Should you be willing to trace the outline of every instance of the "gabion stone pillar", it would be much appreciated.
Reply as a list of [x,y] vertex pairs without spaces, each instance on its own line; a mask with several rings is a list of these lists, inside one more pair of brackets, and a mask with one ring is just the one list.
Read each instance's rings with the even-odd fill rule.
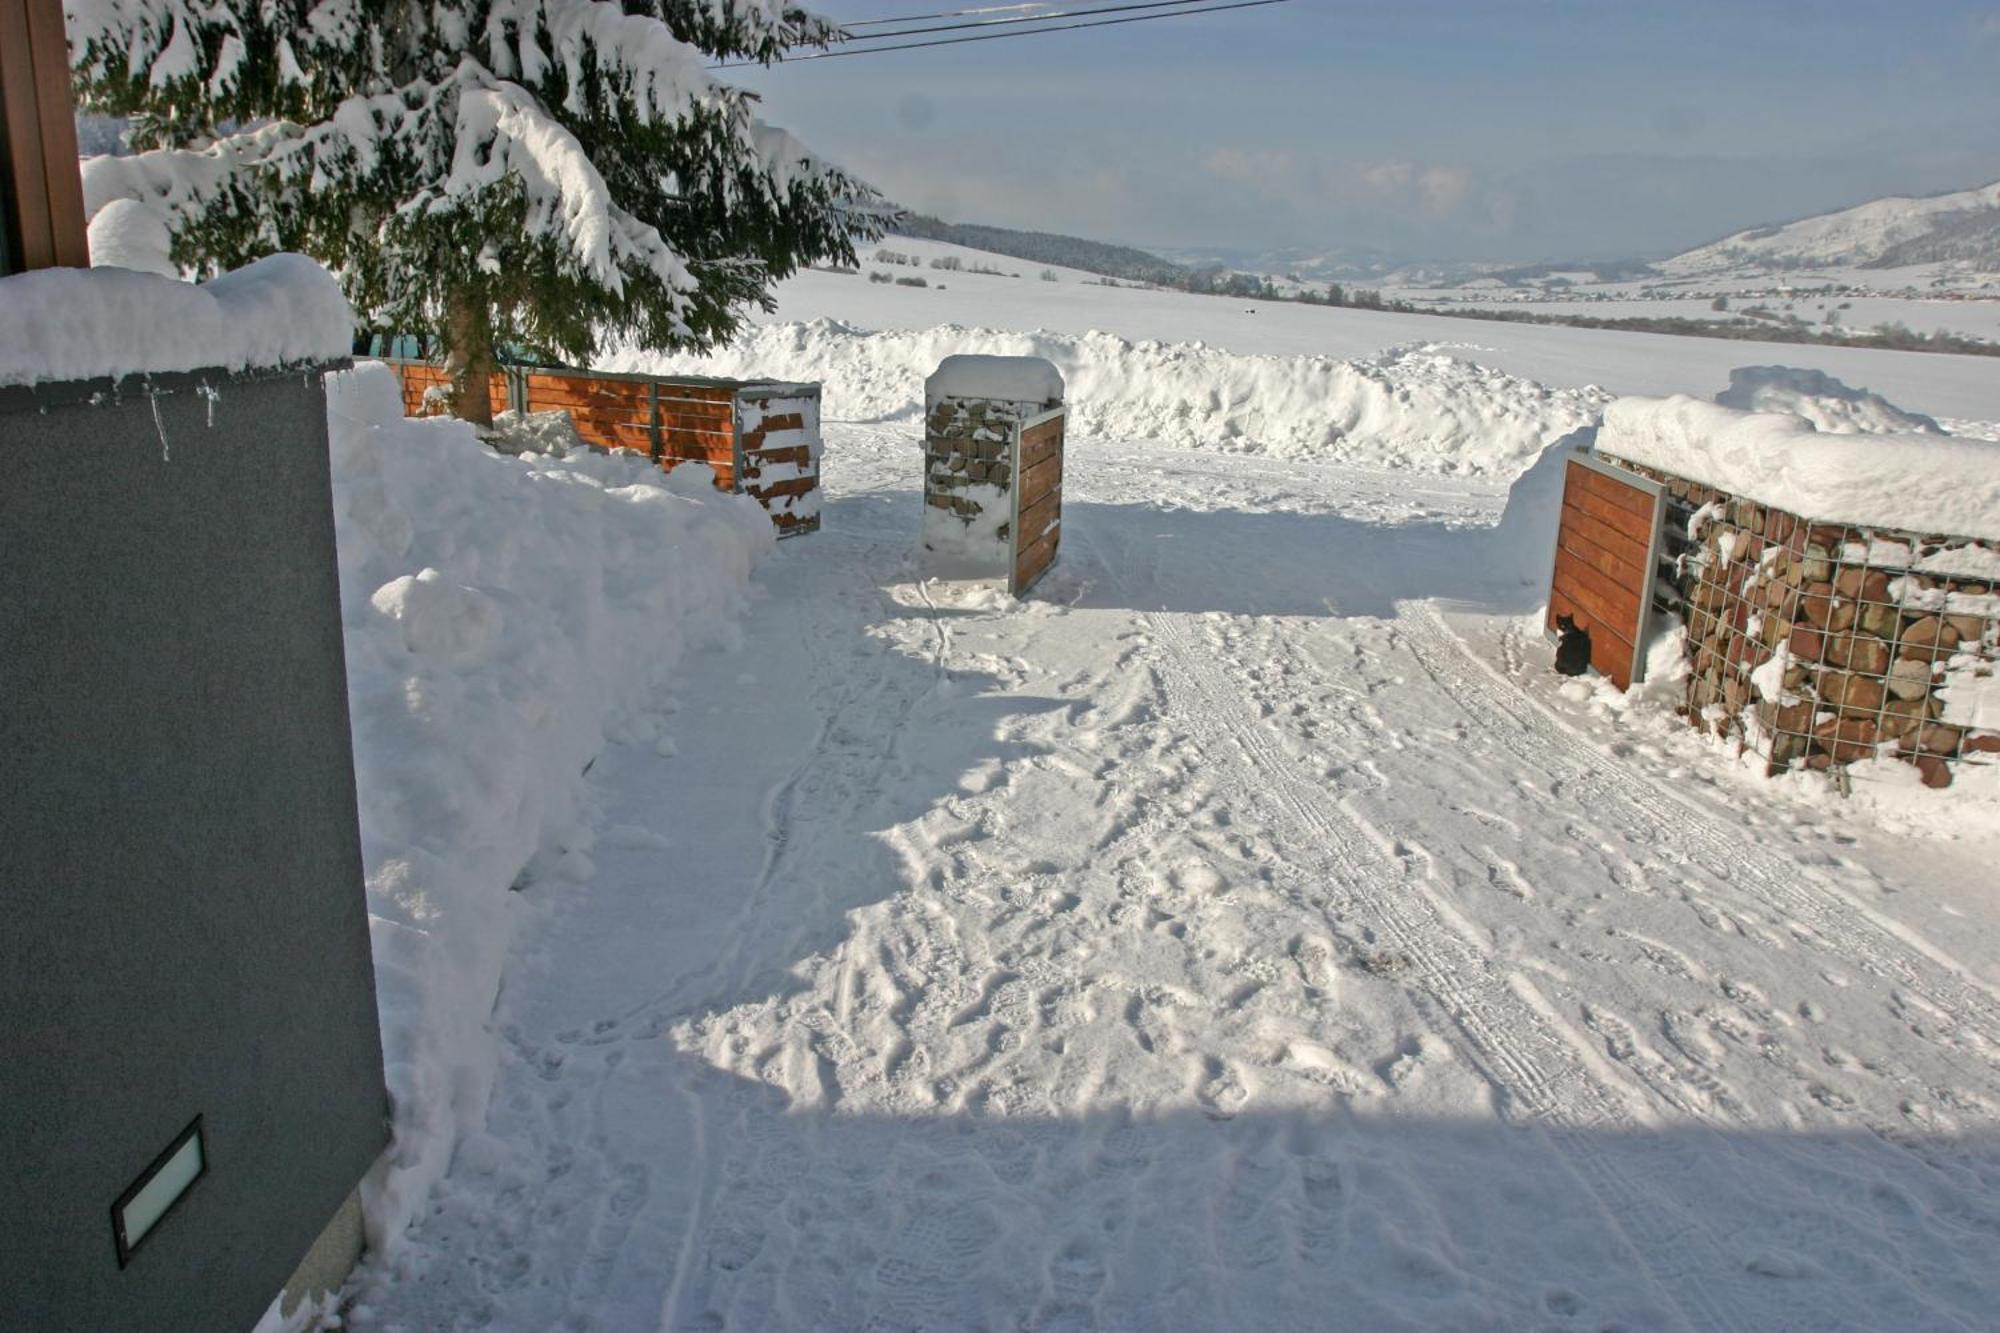
[[2000,543],[1875,526],[1822,522],[1643,465],[1624,463],[1662,483],[1667,493],[1667,545],[1678,557],[1670,597],[1685,621],[1690,672],[1684,715],[1700,730],[1735,738],[1777,773],[1794,767],[1837,771],[1859,761],[1889,757],[1910,764],[1930,788],[1946,788],[1965,767],[2000,764],[2000,584]]
[[945,557],[1001,571],[1008,566],[1013,483],[1012,448],[1020,423],[1062,406],[1064,387],[1061,375],[1051,363],[1038,357],[948,356],[926,382],[925,501],[922,535],[924,549]]

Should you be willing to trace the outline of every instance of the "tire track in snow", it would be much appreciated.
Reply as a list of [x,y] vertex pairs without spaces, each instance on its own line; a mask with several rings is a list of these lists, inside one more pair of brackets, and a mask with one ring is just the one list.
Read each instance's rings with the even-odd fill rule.
[[[1957,1077],[1918,1073],[1917,1067],[1807,1041],[1807,1049],[1789,1052],[1778,1040],[1671,1007],[1659,1014],[1670,1051],[1650,1052],[1629,1024],[1596,1003],[1584,1005],[1583,1024],[1623,1068],[1692,1121],[1729,1134],[1768,1125],[1720,1076],[1714,1036],[1735,1043],[1790,1078],[1798,1105],[1838,1114],[1907,1162],[1913,1178],[1934,1178],[1942,1169],[1975,1198],[1986,1190],[1976,1163],[1939,1160],[1931,1104],[1990,1123],[1997,1053],[1991,990],[1927,940],[1857,901],[1828,876],[1771,848],[1692,798],[1604,754],[1590,740],[1472,651],[1430,605],[1407,608],[1396,628],[1425,671],[1478,724],[1480,735],[1561,786],[1579,808],[1616,812],[1619,824],[1686,874],[1702,872],[1726,892],[1788,926],[1785,938],[1836,966],[1860,971],[1874,983],[1869,990],[1890,1018]],[[1761,1027],[1774,1017],[1758,989],[1721,977],[1719,988],[1739,1012]],[[1964,1238],[1991,1238],[1993,1222],[1939,1208],[1931,1224]],[[1848,1097],[1840,1089],[1840,1075],[1859,1070],[1881,1079],[1893,1100]],[[1510,667],[1523,660],[1511,629],[1501,648]]]
[[1303,864],[1341,894],[1340,905],[1376,922],[1437,1014],[1462,1033],[1473,1060],[1521,1120],[1541,1127],[1600,1203],[1608,1223],[1626,1238],[1635,1267],[1647,1274],[1661,1299],[1693,1327],[1734,1329],[1736,1322],[1706,1294],[1707,1279],[1738,1268],[1697,1215],[1648,1191],[1615,1165],[1593,1140],[1602,1135],[1646,1128],[1626,1104],[1590,1072],[1543,1005],[1534,1004],[1440,917],[1428,895],[1407,885],[1413,866],[1378,843],[1273,747],[1259,722],[1245,717],[1243,695],[1215,663],[1215,656],[1189,641],[1173,613],[1145,613],[1140,617],[1167,650],[1156,660],[1169,694],[1182,697],[1177,713],[1193,732],[1212,726],[1241,751],[1262,787],[1275,796],[1280,813],[1294,825],[1294,845],[1319,853]]
[[[1441,743],[1415,737],[1415,757],[1401,766],[1424,768],[1438,756],[1438,744],[1508,753],[1504,768],[1539,774],[1575,813],[1569,833],[1581,838],[1586,827],[1603,851],[1615,854],[1614,839],[1643,845],[1692,886],[1705,879],[1709,893],[1738,894],[1743,907],[1719,908],[1702,895],[1680,898],[1711,927],[1757,913],[1785,926],[1784,940],[1866,973],[1889,989],[1887,1003],[1901,1025],[1979,1084],[1991,1085],[1994,1076],[1991,1025],[1953,1023],[1985,988],[1934,947],[1847,897],[1832,883],[1797,883],[1812,871],[1674,791],[1612,760],[1471,650],[1427,606],[1408,606],[1389,631],[1467,717]],[[1571,1031],[1590,1059],[1610,1049],[1618,1071],[1691,1119],[1725,1130],[1764,1124],[1713,1072],[1712,1063],[1684,1040],[1686,1023],[1717,1020],[1669,1007],[1659,1015],[1679,1060],[1659,1058],[1619,1017],[1592,1002]],[[1844,1068],[1830,1048],[1789,1053],[1769,1033],[1755,1034],[1718,1029],[1791,1077],[1800,1101],[1859,1116],[1858,1122],[1888,1142],[1902,1143],[1909,1126],[1873,1113],[1828,1087],[1821,1061]],[[1754,989],[1698,967],[1676,951],[1633,931],[1613,928],[1607,934],[1638,946],[1638,962],[1718,993],[1748,1020],[1774,1032],[1796,1027]],[[1926,1084],[1912,1071],[1871,1059],[1865,1070],[1925,1102],[1936,1098],[1962,1110],[1949,1089]],[[1261,660],[1273,657],[1299,663],[1304,658],[1287,635],[1263,635],[1256,641]],[[1610,866],[1607,872],[1626,890],[1650,893],[1644,868]],[[1497,645],[1507,670],[1518,674],[1523,660],[1517,633],[1510,630]],[[1946,992],[1926,988],[1926,960],[1946,980]],[[1827,925],[1826,915],[1844,905],[1852,910],[1846,927]],[[1877,930],[1873,945],[1857,944],[1852,929]],[[1488,677],[1490,688],[1480,692],[1466,670]],[[1688,845],[1678,835],[1693,827],[1704,837]],[[1513,727],[1495,728],[1496,716],[1511,717]],[[1600,779],[1607,772],[1623,784],[1613,789]],[[1601,777],[1593,786],[1580,776],[1588,771]]]
[[1671,849],[1685,860],[1728,865],[1730,884],[1790,921],[1805,925],[1817,947],[1914,996],[1971,1033],[1982,1053],[2000,1053],[2000,998],[1929,943],[1869,911],[1812,868],[1774,853],[1754,838],[1726,835],[1714,816],[1665,787],[1597,753],[1562,722],[1476,658],[1430,605],[1423,605],[1398,620],[1407,647],[1429,676],[1484,730],[1523,761],[1562,779],[1581,808],[1617,808],[1653,846]]
[[[1687,1283],[1685,1316],[1705,1326],[1725,1324],[1705,1290],[1704,1278],[1740,1276],[1744,1269],[1736,1242],[1720,1243],[1704,1215],[1691,1205],[1682,1205],[1678,1215],[1662,1215],[1652,1191],[1634,1189],[1632,1180],[1611,1167],[1592,1146],[1593,1136],[1574,1127],[1600,1124],[1612,1129],[1644,1127],[1615,1107],[1601,1121],[1591,1106],[1550,1106],[1538,1100],[1550,1094],[1549,1070],[1566,1071],[1602,1096],[1611,1097],[1604,1080],[1630,1089],[1631,1095],[1658,1099],[1657,1104],[1690,1122],[1727,1134],[1763,1127],[1698,1062],[1691,1072],[1665,1062],[1649,1072],[1669,1070],[1686,1081],[1662,1087],[1640,1064],[1624,1065],[1605,1058],[1604,1050],[1621,1040],[1623,1024],[1606,1010],[1597,1010],[1597,1025],[1591,1029],[1603,1042],[1597,1046],[1524,975],[1515,978],[1519,993],[1493,993],[1495,965],[1480,940],[1449,930],[1450,924],[1435,909],[1434,889],[1421,872],[1429,869],[1426,852],[1416,848],[1411,856],[1401,856],[1393,816],[1385,822],[1388,833],[1368,828],[1357,812],[1333,802],[1322,790],[1314,764],[1324,759],[1325,742],[1287,716],[1278,715],[1289,698],[1300,697],[1301,677],[1319,683],[1326,669],[1302,660],[1283,620],[1241,616],[1213,619],[1234,629],[1250,626],[1249,642],[1193,646],[1178,630],[1186,615],[1142,614],[1139,619],[1170,649],[1176,664],[1208,682],[1206,693],[1213,713],[1239,720],[1225,729],[1262,774],[1285,775],[1295,786],[1273,781],[1269,795],[1302,799],[1304,811],[1357,826],[1362,839],[1379,840],[1358,864],[1375,869],[1385,889],[1398,884],[1391,867],[1406,874],[1407,893],[1386,893],[1385,902],[1368,902],[1365,907],[1397,911],[1407,928],[1403,938],[1435,939],[1453,952],[1455,962],[1473,958],[1480,974],[1476,979],[1459,968],[1449,969],[1441,982],[1435,973],[1423,977],[1424,992],[1452,997],[1451,987],[1465,977],[1474,994],[1495,994],[1496,1005],[1487,1016],[1531,1013],[1528,1027],[1492,1022],[1457,1025],[1476,1050],[1488,1053],[1484,1071],[1492,1081],[1519,1080],[1516,1108],[1529,1118],[1557,1128],[1552,1137],[1584,1154],[1582,1175],[1596,1185],[1609,1210],[1632,1223],[1623,1233],[1640,1248],[1662,1256],[1699,1250],[1716,1258],[1706,1274],[1696,1272]],[[1480,738],[1515,710],[1493,711],[1491,703],[1461,694],[1453,697],[1473,717],[1469,723],[1452,728],[1453,736],[1429,737],[1421,731],[1399,737],[1379,711],[1366,707],[1333,724],[1350,741],[1372,748],[1386,739],[1394,749],[1412,748],[1412,755],[1390,768],[1399,772],[1440,745],[1459,745]],[[1158,550],[1150,544],[1105,534],[1119,560],[1109,562],[1099,557],[1097,534],[1079,530],[1081,552],[1091,556],[1091,575],[1118,587],[1124,606],[1158,605],[1173,582],[1163,577]],[[1553,715],[1538,721],[1531,717],[1514,719],[1522,733],[1546,747],[1567,740],[1569,749],[1522,754],[1528,764],[1562,780],[1576,763],[1606,765],[1610,763],[1572,739]],[[1668,858],[1705,871],[1709,863],[1731,868],[1720,872],[1721,883],[1735,884],[1736,843],[1720,835],[1704,853],[1679,852]],[[1435,680],[1440,653],[1422,653],[1425,643],[1412,644],[1413,611],[1406,606],[1401,618],[1391,622],[1391,641],[1415,659],[1449,695],[1448,683]],[[1800,870],[1780,855],[1762,853],[1778,888],[1791,887],[1786,877]],[[1416,614],[1428,617],[1444,637],[1440,646],[1461,657],[1470,656],[1426,606]],[[1274,728],[1307,741],[1306,753],[1296,756],[1278,751]],[[1591,794],[1566,781],[1567,798],[1580,810],[1601,807]],[[1932,1022],[1951,1012],[1949,1007],[1906,987],[1913,1004],[1933,1009]],[[1642,831],[1640,840],[1660,845],[1659,824],[1674,826],[1673,809],[1684,802],[1668,794],[1672,802],[1649,837]],[[1405,692],[1393,669],[1373,683],[1393,698]],[[1726,977],[1720,980],[1730,1003],[1766,1006],[1760,995],[1732,993]],[[1185,705],[1191,696],[1182,682],[1175,680],[1176,713],[1193,722]],[[1381,770],[1361,759],[1348,768],[1343,778],[1352,780],[1364,769],[1382,781]],[[1893,957],[1900,932],[1891,926],[1880,933]],[[1876,1130],[1892,1146],[1907,1141],[1907,1132]],[[1294,808],[1283,822],[1297,827],[1306,822]],[[1620,809],[1623,799],[1615,793],[1606,797],[1602,805]],[[1672,1268],[1654,1260],[1657,1275],[1672,1279]],[[1248,722],[1261,701],[1265,722]],[[1460,1017],[1447,997],[1442,1006],[1454,1021]],[[1515,693],[1504,679],[1493,683],[1503,694]],[[1363,906],[1351,900],[1335,904],[1344,911]],[[1868,965],[1879,976],[1897,974],[1876,964]],[[1232,682],[1225,673],[1231,667],[1244,679]],[[1773,1058],[1767,1045],[1755,1052],[1767,1059]],[[1981,1079],[1991,1079],[1991,1068],[1981,1065]],[[1785,1069],[1803,1080],[1804,1071],[1785,1065]],[[1314,725],[1326,726],[1327,718],[1313,717]],[[1571,763],[1556,762],[1560,754],[1569,754]],[[1866,908],[1856,904],[1853,909],[1865,918]],[[1347,848],[1352,867],[1354,845]],[[1553,1063],[1538,1064],[1545,1054]],[[1942,963],[1948,978],[1952,968]]]
[[[1755,986],[1708,973],[1675,950],[1616,927],[1606,933],[1638,944],[1642,958],[1660,972],[1721,991],[1729,1006],[1769,1032],[1717,1030],[1792,1081],[1799,1101],[1847,1116],[1887,1148],[1909,1158],[1914,1175],[1929,1176],[1939,1168],[1934,1149],[1911,1137],[1912,1106],[1938,1099],[1955,1110],[1967,1109],[1957,1092],[1994,1083],[1989,1027],[1978,1020],[1986,988],[1929,944],[1854,902],[1834,885],[1689,799],[1610,759],[1461,643],[1430,604],[1405,606],[1389,632],[1471,720],[1436,741],[1417,735],[1402,768],[1418,772],[1437,756],[1439,745],[1505,750],[1504,767],[1539,774],[1558,790],[1598,836],[1629,835],[1693,877],[1699,871],[1726,892],[1747,892],[1743,905],[1768,908],[1774,921],[1805,924],[1785,937],[1844,965],[1857,966],[1883,984],[1883,1002],[1916,1037],[1966,1074],[1966,1081],[1939,1085],[1879,1059],[1860,1060],[1830,1047],[1791,1051],[1769,1033],[1793,1029],[1793,1020],[1776,1013]],[[1549,1004],[1549,1018],[1601,1077],[1628,1080],[1688,1123],[1730,1136],[1771,1126],[1717,1077],[1714,1062],[1689,1045],[1686,1025],[1704,1017],[1670,1007],[1659,1014],[1675,1059],[1650,1050],[1631,1025],[1596,1000],[1582,1002],[1582,1026],[1535,991],[1524,998]],[[1233,641],[1228,655],[1267,674],[1275,657],[1281,692],[1306,659],[1289,635],[1256,635],[1253,660]],[[1895,1090],[1904,1120],[1843,1095],[1830,1077],[1857,1063]],[[1510,665],[1524,660],[1512,637],[1500,645]],[[1648,818],[1634,830],[1633,810],[1643,808]],[[1978,1092],[1968,1093],[1973,1107],[1988,1108]],[[1937,1225],[1970,1235],[1954,1221]],[[1962,1186],[1978,1192],[1976,1176]]]

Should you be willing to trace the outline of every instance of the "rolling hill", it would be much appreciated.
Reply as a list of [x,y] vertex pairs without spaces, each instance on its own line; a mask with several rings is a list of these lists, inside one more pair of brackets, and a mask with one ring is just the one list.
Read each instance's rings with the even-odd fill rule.
[[1656,263],[1659,272],[1676,276],[1696,276],[1742,270],[1779,271],[1812,267],[1892,267],[1949,260],[2000,270],[2000,181],[1975,189],[1921,198],[1890,197],[1781,225],[1746,230]]

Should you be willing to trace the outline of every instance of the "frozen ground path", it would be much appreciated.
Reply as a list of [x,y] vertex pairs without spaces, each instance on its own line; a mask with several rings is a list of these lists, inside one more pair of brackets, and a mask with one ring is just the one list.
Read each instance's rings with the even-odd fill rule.
[[831,429],[827,532],[787,544],[766,566],[739,645],[689,662],[683,691],[598,760],[594,876],[526,886],[547,915],[524,933],[493,1020],[507,1047],[485,1134],[468,1143],[396,1269],[368,1275],[357,1328],[656,1329],[1987,1328],[2000,1302],[2000,915],[1989,901],[1993,849],[1912,844],[1732,782],[1695,743],[1562,692],[1518,618],[1536,590],[1505,578],[1487,522],[1498,497],[1467,484],[1127,447],[1075,446],[1064,559],[1030,603],[918,577],[914,445],[899,430]]

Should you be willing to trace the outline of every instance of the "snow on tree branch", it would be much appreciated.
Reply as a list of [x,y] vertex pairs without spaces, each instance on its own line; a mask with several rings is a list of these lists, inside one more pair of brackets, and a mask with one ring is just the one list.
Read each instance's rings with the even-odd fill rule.
[[[654,228],[639,222],[613,202],[602,177],[573,136],[542,111],[537,101],[516,85],[463,88],[459,93],[454,155],[450,175],[432,191],[411,200],[410,208],[428,207],[434,200],[456,200],[475,195],[510,176],[520,181],[528,199],[527,234],[566,240],[571,260],[590,277],[614,292],[622,292],[621,265],[642,262],[670,290],[685,291],[696,286],[683,263]],[[465,67],[460,74],[470,82],[482,73]]]
[[833,24],[781,0],[68,0],[72,59],[86,106],[131,117],[138,157],[86,164],[86,194],[93,213],[115,198],[138,199],[166,221],[177,262],[211,273],[277,249],[300,249],[336,269],[363,320],[388,331],[549,349],[580,360],[613,331],[653,347],[712,342],[733,332],[742,306],[767,303],[769,283],[816,259],[851,259],[854,237],[878,233],[887,208],[873,192],[754,116],[752,98],[706,71],[713,57],[773,59],[795,45],[825,45],[840,36]]

